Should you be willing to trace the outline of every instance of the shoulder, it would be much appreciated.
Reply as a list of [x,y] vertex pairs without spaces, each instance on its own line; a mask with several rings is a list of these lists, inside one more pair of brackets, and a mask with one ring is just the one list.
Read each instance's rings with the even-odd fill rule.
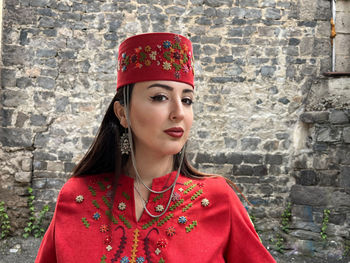
[[68,197],[70,198],[73,196],[77,197],[75,196],[86,194],[87,191],[91,190],[93,186],[94,186],[100,181],[110,180],[112,174],[98,174],[94,175],[88,175],[72,177],[68,179],[68,180],[63,186],[60,191],[58,199],[60,200],[64,199]]
[[185,183],[190,180],[195,184],[196,184],[201,187],[206,194],[207,195],[214,197],[217,199],[221,199],[225,200],[230,199],[234,199],[238,198],[235,193],[234,191],[223,176],[214,176],[192,179],[194,178],[183,177],[183,182]]

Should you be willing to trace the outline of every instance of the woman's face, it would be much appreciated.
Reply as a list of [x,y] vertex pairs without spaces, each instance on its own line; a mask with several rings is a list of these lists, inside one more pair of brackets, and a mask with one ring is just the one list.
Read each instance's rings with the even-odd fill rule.
[[144,153],[154,153],[160,155],[172,155],[180,152],[188,138],[193,119],[192,103],[194,98],[193,90],[192,86],[181,82],[169,81],[149,81],[145,82],[140,82],[135,84],[132,94],[130,109],[130,119],[133,135],[136,154],[139,152]]

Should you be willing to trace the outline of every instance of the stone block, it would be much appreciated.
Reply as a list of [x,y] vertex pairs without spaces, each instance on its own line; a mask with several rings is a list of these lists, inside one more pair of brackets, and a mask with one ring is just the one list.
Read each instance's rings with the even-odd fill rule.
[[55,88],[56,83],[55,79],[54,79],[47,77],[39,77],[38,76],[37,81],[38,86],[46,89],[51,89],[51,90]]
[[215,59],[215,63],[219,64],[224,63],[232,63],[234,61],[232,56],[225,56],[223,57],[216,57]]
[[350,56],[350,44],[349,46],[350,40],[350,32],[347,34],[343,34],[337,33],[337,35],[335,39],[335,45],[337,56],[337,58],[343,56]]
[[281,165],[283,160],[283,159],[282,155],[276,154],[275,155],[267,154],[265,157],[265,162],[268,164],[277,165]]
[[307,222],[313,222],[313,208],[312,206],[302,205],[297,205],[293,204],[292,209],[292,215],[293,217],[297,217],[301,219],[302,221]]
[[32,145],[32,134],[31,130],[26,129],[14,128],[0,128],[0,141],[2,144],[2,146],[17,147],[31,147]]
[[67,162],[65,162],[64,165],[64,170],[67,174],[68,173],[72,172],[76,165],[75,163]]
[[338,191],[334,191],[336,192],[333,192],[329,199],[332,206],[337,208],[344,207],[345,209],[349,209],[350,207],[350,194],[346,192]]
[[4,127],[11,126],[12,121],[12,117],[13,111],[12,109],[7,110],[6,108],[6,110],[2,108],[0,108],[0,113],[1,127]]
[[21,183],[30,183],[31,179],[31,172],[18,172],[16,173],[15,174],[15,181]]
[[294,185],[291,189],[291,199],[293,204],[303,205],[316,206],[326,206],[328,203],[330,193],[326,190],[326,189],[315,186],[308,186]]
[[21,169],[26,172],[31,172],[32,168],[32,159],[28,158],[25,158],[21,160]]
[[349,123],[349,119],[347,115],[346,115],[344,111],[340,110],[332,110],[330,113],[329,117],[329,121],[334,124],[342,124]]
[[350,62],[350,56],[338,56],[336,60],[335,70],[338,72],[350,72],[350,65],[349,60]]
[[338,174],[339,172],[335,170],[322,170],[324,171],[320,171],[317,175],[318,185],[321,186],[330,186],[337,187],[338,185]]
[[268,174],[268,171],[266,166],[264,165],[256,165],[258,166],[253,166],[253,175],[258,176],[264,176]]
[[328,21],[330,20],[332,16],[331,1],[318,0],[315,14],[315,20],[319,20]]
[[253,151],[257,149],[259,144],[260,144],[261,140],[260,138],[245,138],[241,139],[241,148],[243,151],[247,150],[251,150]]
[[233,168],[232,173],[234,175],[249,175],[249,176],[253,175],[253,167],[248,165],[242,165],[236,166],[236,164]]
[[185,13],[186,9],[182,7],[176,6],[173,6],[166,8],[165,11],[166,14],[181,15],[184,13]]
[[34,170],[47,170],[47,162],[43,161],[40,161],[37,160],[33,161],[33,166]]
[[230,0],[203,0],[205,1],[201,1],[206,5],[213,7],[219,7],[224,5],[228,5],[228,6],[232,5],[232,1]]
[[339,177],[339,186],[343,188],[350,188],[350,166],[343,166],[342,165],[341,170]]
[[46,116],[34,114],[30,117],[31,125],[36,126],[43,126],[47,124],[46,120],[47,120]]
[[273,77],[276,70],[276,67],[274,66],[262,66],[260,70],[261,75],[264,77]]
[[331,43],[329,38],[315,38],[314,41],[313,45],[313,49],[312,56],[314,57],[323,56],[326,54],[330,54],[331,47]]
[[38,179],[36,178],[34,179],[33,179],[32,183],[32,187],[35,189],[42,189],[46,188],[47,179],[46,178],[42,178]]
[[61,171],[59,172],[63,171],[64,167],[63,163],[61,162],[56,162],[48,161],[47,164],[47,170],[50,171]]
[[299,118],[302,122],[307,123],[324,123],[328,121],[329,117],[329,112],[322,111],[324,112],[305,112],[301,114]]
[[281,10],[276,8],[267,8],[265,11],[265,18],[268,19],[277,20],[281,19]]
[[257,164],[262,164],[263,162],[263,157],[262,155],[254,154],[245,154],[244,156],[243,154],[243,159],[244,163]]
[[296,183],[302,185],[306,186],[310,186],[317,185],[318,181],[318,178],[316,172],[313,170],[303,170],[299,172],[298,172],[296,176]]
[[345,143],[350,143],[350,127],[344,127],[343,132],[343,139]]
[[323,127],[319,128],[316,132],[316,138],[317,142],[327,142],[329,143],[336,142],[340,141],[341,137],[341,130],[340,128],[331,126],[332,127]]

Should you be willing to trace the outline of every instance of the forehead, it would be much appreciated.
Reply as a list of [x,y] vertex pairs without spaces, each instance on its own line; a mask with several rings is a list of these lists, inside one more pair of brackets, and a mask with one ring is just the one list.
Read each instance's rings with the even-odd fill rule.
[[135,83],[134,88],[141,91],[147,91],[157,87],[169,90],[169,91],[184,92],[184,91],[193,93],[193,87],[190,85],[186,83],[174,81],[158,80],[160,81],[148,81]]

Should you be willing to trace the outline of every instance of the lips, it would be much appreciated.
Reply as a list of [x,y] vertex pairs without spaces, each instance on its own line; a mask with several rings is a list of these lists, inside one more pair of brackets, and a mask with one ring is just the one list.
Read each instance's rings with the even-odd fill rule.
[[180,127],[175,127],[171,128],[163,131],[170,136],[175,138],[179,138],[183,136],[184,130]]

